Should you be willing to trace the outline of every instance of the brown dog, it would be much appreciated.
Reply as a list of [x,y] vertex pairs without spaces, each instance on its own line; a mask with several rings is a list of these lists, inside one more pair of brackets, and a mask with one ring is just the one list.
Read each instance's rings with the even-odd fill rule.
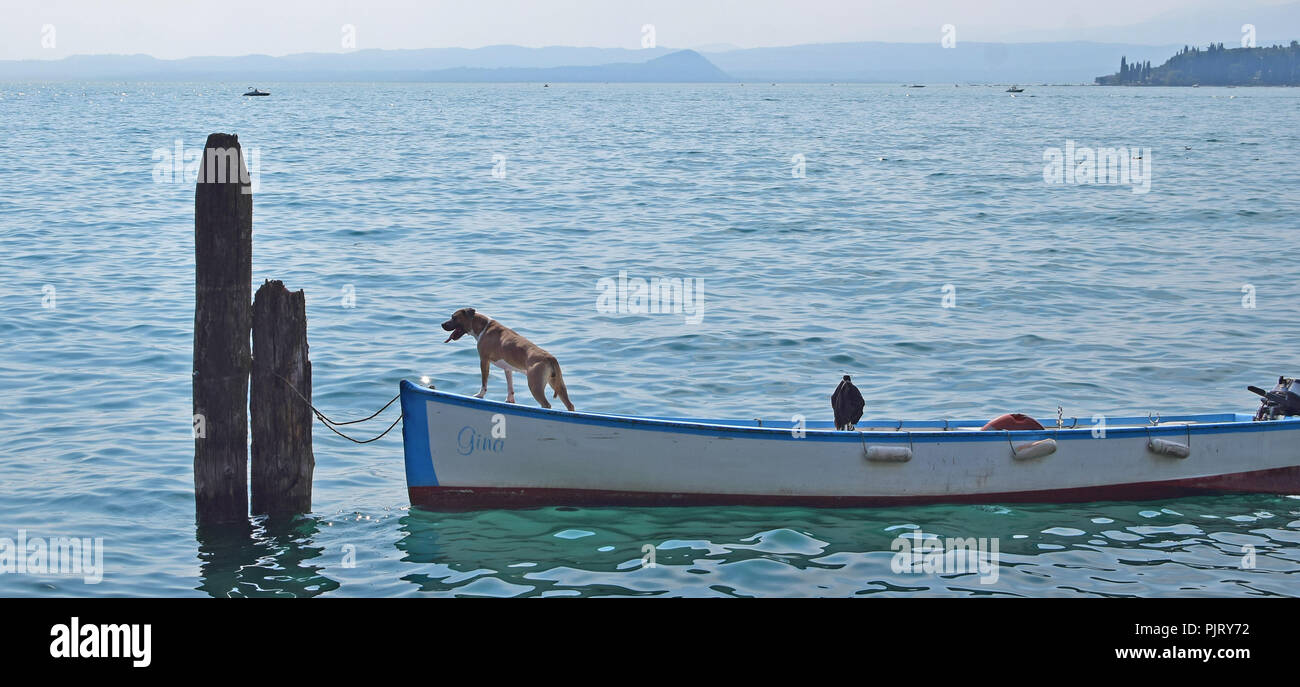
[[440,326],[451,334],[443,343],[457,340],[467,333],[476,339],[480,362],[482,379],[480,391],[474,396],[481,399],[485,396],[490,364],[495,364],[504,370],[508,387],[506,403],[514,403],[513,372],[518,371],[526,374],[530,392],[543,408],[552,407],[545,397],[545,386],[549,382],[553,390],[553,396],[560,398],[570,412],[575,409],[569,399],[557,359],[552,355],[514,331],[485,315],[476,312],[474,308],[461,308]]

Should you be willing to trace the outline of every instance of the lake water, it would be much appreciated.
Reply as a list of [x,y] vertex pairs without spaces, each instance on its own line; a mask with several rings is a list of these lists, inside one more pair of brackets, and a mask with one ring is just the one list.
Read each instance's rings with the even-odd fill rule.
[[[1300,500],[1295,496],[1211,496],[1145,503],[944,506],[865,510],[753,508],[565,509],[438,514],[409,509],[399,432],[359,447],[316,427],[314,514],[287,524],[257,522],[252,533],[195,531],[190,416],[193,297],[193,184],[170,166],[216,131],[238,133],[255,172],[254,282],[274,277],[307,292],[316,405],[336,418],[366,416],[396,393],[398,379],[430,376],[441,390],[475,392],[478,362],[469,338],[445,346],[438,324],[464,305],[492,315],[557,354],[578,409],[636,414],[830,419],[829,396],[842,374],[852,374],[875,417],[989,417],[1012,411],[1090,419],[1093,415],[1254,410],[1245,386],[1300,372],[1295,343],[1299,319],[1300,89],[1032,87],[1014,99],[1000,87],[864,85],[620,85],[260,84],[271,98],[240,98],[245,84],[1,84],[0,260],[5,296],[0,322],[0,537],[102,537],[104,574],[98,585],[57,575],[0,574],[0,595],[488,595],[1295,595],[1300,561]],[[928,536],[998,538],[1002,554],[997,582],[982,585],[977,576],[894,573],[890,542],[918,528]],[[1064,147],[1137,147],[1151,171],[1149,185],[1046,183],[1044,156]],[[601,311],[597,282],[620,276],[700,279],[701,316]],[[488,393],[504,397],[504,379],[495,372]]]

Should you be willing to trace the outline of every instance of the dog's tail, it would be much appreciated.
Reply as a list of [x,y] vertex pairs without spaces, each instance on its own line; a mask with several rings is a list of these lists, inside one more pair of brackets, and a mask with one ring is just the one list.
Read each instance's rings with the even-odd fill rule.
[[567,391],[558,362],[553,359],[550,362],[551,374],[549,380],[553,390],[553,398],[560,398],[570,412],[575,408],[568,398]]

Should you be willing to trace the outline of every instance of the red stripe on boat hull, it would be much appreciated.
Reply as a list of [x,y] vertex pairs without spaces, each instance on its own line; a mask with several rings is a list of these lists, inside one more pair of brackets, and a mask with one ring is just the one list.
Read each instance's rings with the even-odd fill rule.
[[944,503],[982,503],[1033,502],[1058,503],[1127,500],[1149,500],[1212,492],[1300,494],[1300,466],[1164,481],[1046,490],[977,494],[905,496],[840,496],[647,492],[585,489],[510,487],[408,487],[411,505],[432,510],[458,510],[527,508],[547,506],[794,506],[839,508],[893,506]]

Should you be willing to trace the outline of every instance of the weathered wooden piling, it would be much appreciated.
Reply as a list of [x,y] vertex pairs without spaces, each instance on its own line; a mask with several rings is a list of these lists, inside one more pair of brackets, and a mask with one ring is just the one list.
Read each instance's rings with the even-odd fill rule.
[[196,512],[199,525],[246,520],[248,512],[247,480],[248,430],[247,406],[250,359],[252,236],[252,196],[238,138],[230,134],[213,133],[206,141],[195,197],[195,261],[196,281],[192,393],[196,429],[194,465]]
[[252,337],[253,345],[252,382],[250,401],[252,436],[251,493],[253,514],[307,513],[311,510],[312,477],[314,469],[312,434],[313,413],[307,404],[311,398],[311,367],[308,352],[304,291],[290,292],[280,280],[266,282],[258,288],[253,304]]

